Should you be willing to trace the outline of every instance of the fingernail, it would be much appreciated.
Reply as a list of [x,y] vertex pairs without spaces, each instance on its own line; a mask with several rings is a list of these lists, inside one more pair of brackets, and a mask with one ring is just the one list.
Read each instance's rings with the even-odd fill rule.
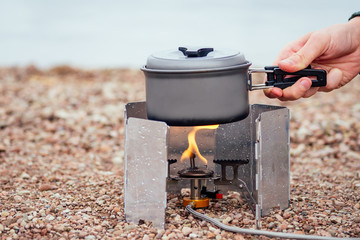
[[312,83],[309,81],[305,79],[303,80],[301,80],[300,85],[304,90],[308,90],[311,86]]

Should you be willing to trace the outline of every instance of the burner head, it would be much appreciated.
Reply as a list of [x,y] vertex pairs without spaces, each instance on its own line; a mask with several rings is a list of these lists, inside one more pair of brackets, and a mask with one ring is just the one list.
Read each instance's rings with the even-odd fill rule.
[[210,170],[206,169],[201,169],[194,167],[196,168],[189,168],[181,170],[178,173],[180,177],[185,178],[209,178],[213,176],[214,172]]

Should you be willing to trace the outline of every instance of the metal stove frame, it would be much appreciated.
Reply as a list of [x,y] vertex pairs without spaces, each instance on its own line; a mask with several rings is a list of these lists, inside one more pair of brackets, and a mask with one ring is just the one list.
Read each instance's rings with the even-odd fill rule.
[[[205,167],[215,172],[214,177],[207,181],[207,188],[219,190],[224,193],[231,191],[241,192],[253,210],[258,223],[262,216],[269,214],[272,209],[276,207],[283,209],[288,208],[290,197],[289,138],[289,110],[285,107],[255,104],[250,106],[250,114],[246,119],[228,124],[221,124],[217,130],[205,131],[196,138],[201,152],[209,161]],[[189,188],[190,182],[177,176],[178,171],[187,167],[188,163],[179,161],[181,154],[187,147],[187,134],[192,127],[177,127],[169,126],[164,122],[148,120],[146,112],[146,102],[128,103],[125,107],[125,181],[124,185],[125,193],[125,217],[127,221],[137,223],[141,220],[151,221],[155,228],[164,228],[165,224],[166,192],[179,193],[182,188]]]

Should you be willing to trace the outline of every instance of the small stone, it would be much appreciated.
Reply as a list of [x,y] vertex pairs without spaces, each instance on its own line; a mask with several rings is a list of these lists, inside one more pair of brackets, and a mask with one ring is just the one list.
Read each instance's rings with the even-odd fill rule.
[[225,224],[229,224],[230,221],[231,223],[232,219],[231,217],[228,217],[222,220],[224,221],[221,221]]
[[88,235],[88,233],[84,231],[82,231],[79,233],[79,237],[84,238]]
[[145,234],[142,239],[143,240],[150,240],[150,239],[149,235]]
[[245,239],[242,235],[238,234],[234,236],[234,240],[245,240]]
[[6,147],[4,145],[0,144],[0,152],[6,152]]
[[98,232],[101,232],[103,228],[102,227],[101,225],[97,225],[94,229]]
[[286,230],[288,225],[289,224],[283,223],[281,224],[280,225],[280,229],[282,230]]
[[346,204],[345,203],[340,201],[334,200],[334,202],[333,202],[335,206],[340,207],[344,207]]
[[93,235],[89,235],[84,238],[87,240],[93,240],[97,238]]
[[23,172],[20,177],[20,178],[25,179],[30,179],[30,175],[25,172]]
[[23,200],[21,196],[16,195],[15,197],[14,195],[14,200],[17,202],[21,202]]
[[360,223],[360,217],[355,217],[354,220],[355,223]]
[[189,237],[193,239],[194,239],[199,237],[200,236],[194,233],[190,233],[192,234],[189,234]]
[[291,217],[291,214],[287,212],[284,212],[283,217],[285,219],[287,219]]
[[331,215],[330,220],[331,222],[337,224],[341,224],[342,220],[340,217],[332,216]]
[[189,227],[185,227],[187,226],[183,227],[182,232],[184,236],[188,236],[192,231],[193,230]]
[[136,228],[137,226],[132,224],[131,225],[127,225],[124,227],[124,231],[130,231]]
[[92,211],[91,207],[86,207],[88,208],[83,209],[83,212],[91,212]]
[[44,184],[39,187],[39,191],[46,191],[53,190],[57,189],[57,187],[53,185],[49,184]]
[[217,235],[216,238],[216,240],[221,240],[222,239],[221,235]]
[[47,215],[45,219],[48,221],[51,221],[55,219],[55,217],[54,216],[49,214],[50,215]]
[[283,217],[280,216],[282,215],[277,214],[275,216],[276,218],[279,222],[283,222],[284,221]]
[[275,227],[275,223],[274,222],[270,222],[270,224],[268,226],[269,229],[273,229]]
[[58,232],[63,232],[65,229],[64,225],[60,224],[55,224],[57,225],[54,225],[53,229]]
[[10,213],[6,211],[2,211],[1,213],[1,217],[6,217],[10,215]]
[[217,236],[212,232],[208,232],[206,236],[208,240],[209,239],[213,239]]
[[158,230],[156,237],[156,239],[161,239],[165,232],[165,230]]
[[1,223],[0,225],[0,231],[3,231],[4,229],[4,227]]
[[120,208],[116,207],[114,207],[113,211],[117,213],[120,212]]
[[177,233],[173,232],[171,233],[167,236],[170,240],[171,239],[176,238],[176,234]]
[[306,232],[311,232],[309,231],[313,230],[313,226],[307,224],[306,223],[303,227]]
[[117,230],[113,232],[114,236],[120,236],[123,232],[121,230]]
[[211,232],[215,232],[217,229],[211,226],[210,225],[209,229]]

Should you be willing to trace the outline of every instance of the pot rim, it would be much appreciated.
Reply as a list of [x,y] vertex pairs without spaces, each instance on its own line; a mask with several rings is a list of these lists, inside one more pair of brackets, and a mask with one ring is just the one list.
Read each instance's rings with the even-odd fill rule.
[[215,72],[231,70],[249,67],[252,63],[249,61],[247,61],[247,62],[243,64],[226,67],[218,68],[201,69],[197,69],[179,70],[171,70],[165,69],[167,70],[161,69],[152,69],[146,68],[146,65],[145,65],[140,68],[143,72],[156,73],[180,73],[178,74],[185,73],[200,73]]

